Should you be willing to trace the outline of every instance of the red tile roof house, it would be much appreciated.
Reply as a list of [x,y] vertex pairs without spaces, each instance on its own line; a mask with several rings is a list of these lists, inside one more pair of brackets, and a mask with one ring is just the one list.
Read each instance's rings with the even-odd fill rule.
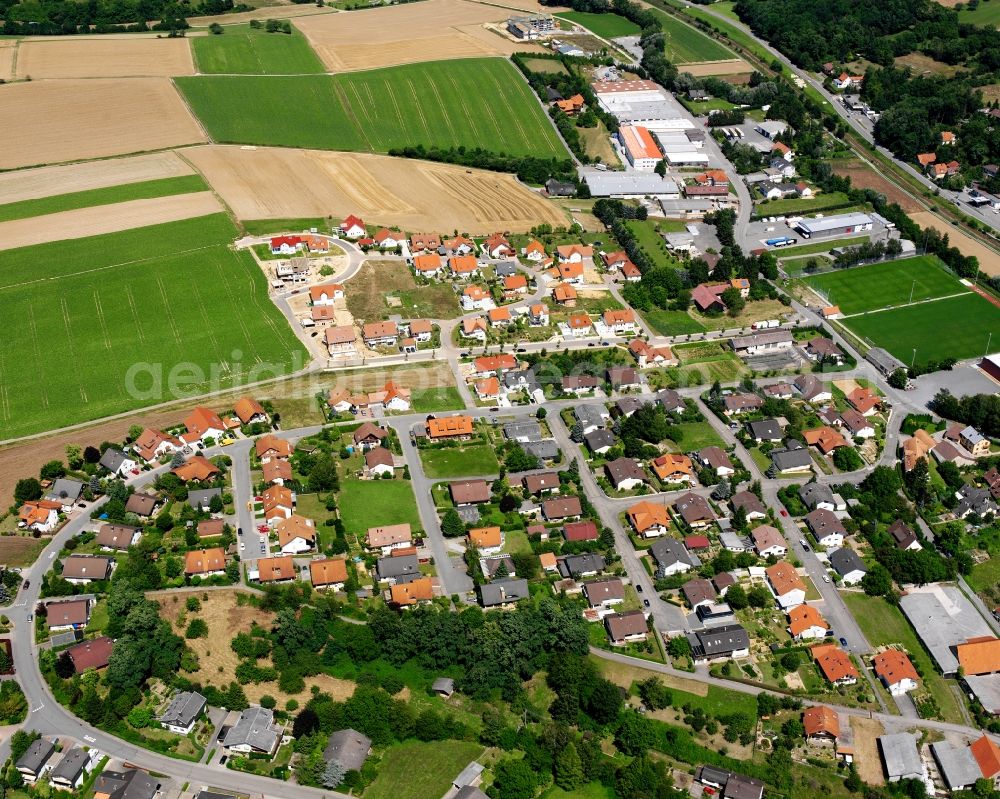
[[349,239],[358,239],[364,236],[366,232],[364,221],[360,218],[354,215],[350,215],[342,221],[339,227],[340,233]]
[[566,523],[563,527],[564,536],[566,541],[574,542],[585,541],[593,541],[598,539],[599,533],[596,523],[590,520]]
[[303,247],[303,240],[298,236],[278,236],[270,239],[270,250],[273,255],[290,255],[295,253]]

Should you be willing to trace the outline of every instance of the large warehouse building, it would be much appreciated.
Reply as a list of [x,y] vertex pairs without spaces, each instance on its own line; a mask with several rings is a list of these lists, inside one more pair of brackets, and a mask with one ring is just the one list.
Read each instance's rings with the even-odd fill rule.
[[618,132],[618,136],[624,150],[627,159],[634,169],[638,171],[653,171],[662,157],[660,150],[649,131],[645,127],[628,125],[623,125]]
[[873,230],[873,220],[868,215],[856,212],[811,219],[803,219],[793,224],[794,228],[806,238],[817,237],[832,237],[848,235]]

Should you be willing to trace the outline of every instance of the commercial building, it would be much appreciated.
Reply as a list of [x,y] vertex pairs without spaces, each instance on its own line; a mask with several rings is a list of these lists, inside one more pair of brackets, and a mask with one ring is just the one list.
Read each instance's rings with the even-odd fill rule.
[[900,600],[900,607],[945,676],[956,675],[960,665],[956,652],[958,646],[976,638],[992,637],[991,629],[965,596],[955,586],[931,585],[911,589]]
[[664,157],[647,128],[641,126],[622,125],[617,134],[627,159],[634,169],[638,171],[653,171],[658,163]]
[[793,224],[794,229],[806,238],[819,237],[838,237],[872,230],[873,224],[871,217],[865,214],[855,212],[812,219],[803,219]]
[[667,199],[678,199],[680,195],[679,186],[674,180],[662,177],[654,173],[634,172],[587,171],[584,175],[584,179],[593,197],[638,198],[649,196],[660,197]]

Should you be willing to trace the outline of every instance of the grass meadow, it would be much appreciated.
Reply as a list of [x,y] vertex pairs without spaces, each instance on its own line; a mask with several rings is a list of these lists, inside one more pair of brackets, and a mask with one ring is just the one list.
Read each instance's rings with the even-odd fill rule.
[[407,480],[360,480],[348,479],[343,481],[339,499],[340,516],[344,521],[347,533],[362,537],[370,527],[404,523],[409,523],[414,530],[422,529],[411,483]]
[[832,271],[804,278],[803,282],[821,292],[847,315],[907,304],[911,298],[914,302],[961,293],[967,290],[952,273],[948,272],[936,256],[925,255],[906,259]]
[[[9,343],[0,354],[0,427],[8,437],[23,436],[196,393],[246,382],[250,371],[264,361],[286,372],[306,353],[267,296],[266,280],[250,255],[229,249],[237,230],[226,216],[220,214],[121,232],[0,252],[0,301],[17,322],[11,326]],[[154,387],[148,371],[135,378],[130,391],[129,370],[137,363],[149,364],[163,374],[162,386]],[[173,390],[168,379],[172,369],[178,370]]]
[[653,7],[666,37],[665,50],[666,58],[676,64],[699,62],[728,60],[736,58],[735,54],[720,43],[673,16]]
[[411,741],[389,747],[382,755],[378,776],[365,791],[365,799],[437,799],[448,791],[454,778],[473,760],[479,757],[485,750],[481,745],[466,741],[444,740],[431,743]]
[[991,338],[1000,342],[1000,310],[978,294],[971,293],[844,319],[843,324],[857,335],[886,349],[906,364],[914,360],[919,363],[951,357],[959,360],[984,356]]
[[55,213],[102,205],[204,191],[209,188],[200,175],[186,175],[175,177],[144,181],[50,196],[0,205],[0,222],[23,219]]
[[638,35],[641,30],[639,26],[622,16],[616,14],[569,11],[557,14],[558,18],[569,20],[589,30],[598,36],[605,39],[609,39],[626,36]]
[[402,146],[481,147],[510,155],[564,158],[568,155],[534,95],[509,62],[496,57],[423,63],[340,75],[272,76],[207,76],[178,78],[176,82],[215,142],[355,151],[385,152]]
[[420,456],[426,476],[433,479],[467,477],[498,474],[499,464],[493,449],[485,444],[470,444],[461,447],[428,448],[419,450]]
[[226,26],[223,34],[191,38],[194,57],[198,71],[204,74],[271,75],[316,74],[325,72],[325,67],[313,51],[304,36],[294,28],[292,34],[278,33],[268,33],[262,29],[253,29],[248,25]]

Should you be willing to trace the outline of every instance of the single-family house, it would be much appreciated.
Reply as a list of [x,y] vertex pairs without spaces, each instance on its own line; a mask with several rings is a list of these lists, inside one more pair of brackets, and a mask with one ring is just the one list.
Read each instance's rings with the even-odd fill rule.
[[802,604],[790,609],[788,613],[789,621],[788,631],[795,640],[808,640],[825,638],[831,626],[814,606]]
[[670,527],[670,518],[665,505],[654,503],[648,500],[643,500],[627,508],[626,516],[634,531],[643,538],[654,538],[666,534]]
[[336,591],[343,590],[344,586],[348,579],[346,559],[340,556],[339,558],[330,558],[310,561],[309,566],[310,581],[313,587],[319,589],[332,589]]
[[919,677],[912,663],[906,653],[899,650],[890,648],[883,651],[872,658],[872,665],[875,672],[878,677],[893,696],[899,696],[917,688]]
[[785,561],[781,561],[765,569],[765,575],[772,593],[780,607],[787,611],[805,602],[806,586],[798,574],[794,566]]
[[610,643],[614,646],[623,646],[629,643],[645,640],[648,635],[648,627],[646,618],[643,612],[638,610],[622,613],[616,613],[605,616],[604,622]]
[[841,578],[841,583],[848,586],[858,584],[867,572],[867,568],[864,563],[854,550],[848,547],[841,547],[828,554],[830,565]]
[[826,549],[842,547],[846,531],[841,521],[831,510],[824,508],[817,508],[805,516],[806,523],[818,543]]
[[688,492],[674,500],[673,511],[679,515],[688,526],[694,529],[704,528],[714,523],[717,518],[708,501],[703,497],[692,492]]
[[752,530],[751,535],[755,549],[760,556],[765,558],[773,556],[779,558],[783,557],[787,554],[788,546],[786,541],[778,529],[770,525],[762,525]]

